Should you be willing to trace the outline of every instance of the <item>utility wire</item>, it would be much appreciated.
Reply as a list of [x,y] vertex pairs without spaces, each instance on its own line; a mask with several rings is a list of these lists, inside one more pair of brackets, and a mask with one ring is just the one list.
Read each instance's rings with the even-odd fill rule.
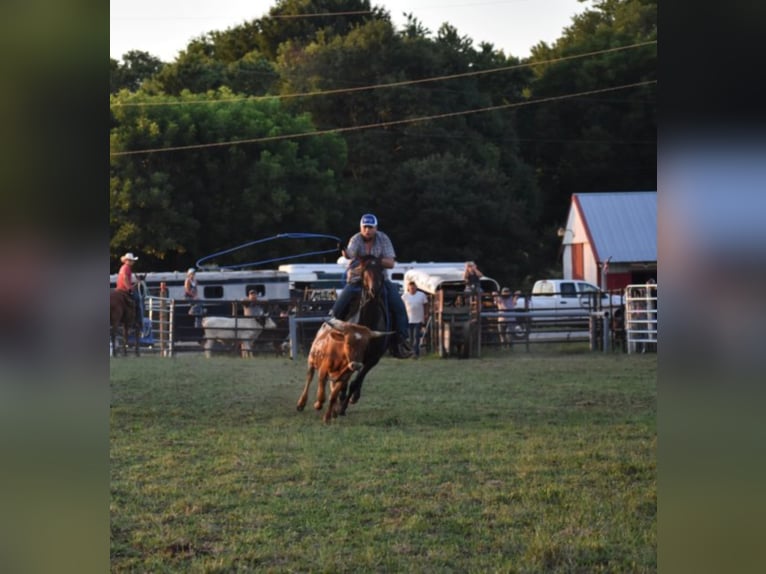
[[658,80],[648,80],[636,83],[569,94],[519,102],[486,107],[472,110],[467,110],[378,123],[328,129],[309,132],[230,141],[205,144],[200,144],[118,152],[113,152],[109,155],[115,157],[197,149],[204,149],[245,144],[261,143],[331,134],[341,133],[394,126],[435,120],[513,108],[548,102],[565,100],[590,95],[603,93],[656,84]]
[[360,15],[363,14],[372,14],[372,10],[360,10],[356,11],[330,12],[316,13],[294,14],[273,15],[269,15],[263,18],[264,20],[273,19],[296,19],[316,17],[335,16]]
[[271,99],[287,99],[328,95],[333,95],[387,88],[406,86],[496,73],[529,67],[545,65],[637,48],[658,43],[654,40],[634,44],[569,56],[565,56],[540,62],[529,62],[509,66],[427,78],[348,88],[315,91],[300,93],[279,95],[247,96],[214,100],[194,100],[167,102],[148,102],[118,103],[110,104],[114,107],[141,107],[172,106],[194,104],[214,104],[235,102],[251,100],[255,101]]

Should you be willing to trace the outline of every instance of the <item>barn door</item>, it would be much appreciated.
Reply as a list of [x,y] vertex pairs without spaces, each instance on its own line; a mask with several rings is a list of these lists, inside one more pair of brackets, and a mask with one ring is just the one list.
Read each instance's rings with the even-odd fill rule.
[[584,254],[583,243],[574,243],[570,245],[571,251],[571,259],[572,279],[580,280],[584,280]]

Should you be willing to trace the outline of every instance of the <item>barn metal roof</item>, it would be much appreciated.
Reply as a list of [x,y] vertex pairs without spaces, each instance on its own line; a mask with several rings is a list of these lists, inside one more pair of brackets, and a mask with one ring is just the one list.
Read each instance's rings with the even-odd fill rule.
[[604,261],[611,257],[611,262],[657,262],[657,191],[636,191],[627,192],[573,193],[573,204],[578,210],[590,237],[595,254],[600,261]]

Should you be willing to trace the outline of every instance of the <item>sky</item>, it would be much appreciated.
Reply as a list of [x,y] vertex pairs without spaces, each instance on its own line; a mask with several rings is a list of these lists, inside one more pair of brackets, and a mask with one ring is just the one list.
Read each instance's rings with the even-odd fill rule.
[[[551,44],[562,35],[563,29],[571,24],[572,17],[583,12],[591,5],[590,0],[582,3],[576,0],[371,0],[371,5],[387,9],[397,29],[401,29],[405,20],[403,13],[411,13],[434,35],[443,22],[449,22],[461,36],[471,37],[475,48],[482,42],[492,43],[497,50],[502,49],[507,56],[528,57],[531,47],[542,41]],[[212,31],[222,31],[266,15],[277,0],[125,0],[110,0],[110,57],[119,61],[127,51],[136,50],[147,52],[165,62],[172,62],[191,40]]]

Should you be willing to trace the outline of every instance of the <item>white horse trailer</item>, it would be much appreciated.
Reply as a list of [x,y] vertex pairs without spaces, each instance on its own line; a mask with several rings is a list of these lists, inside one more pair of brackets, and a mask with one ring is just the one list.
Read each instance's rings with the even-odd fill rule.
[[[261,270],[233,271],[225,270],[209,271],[199,270],[196,274],[198,289],[198,299],[203,302],[211,302],[245,300],[249,291],[253,288],[258,294],[258,298],[263,301],[285,301],[290,299],[289,274],[276,270]],[[134,271],[134,274],[143,278],[150,295],[159,295],[163,284],[166,291],[163,296],[177,300],[184,300],[184,284],[187,272],[180,271],[143,273]],[[113,273],[110,277],[110,287],[115,288],[117,275]]]
[[[286,314],[290,304],[290,282],[288,273],[276,270],[200,270],[196,272],[198,298],[193,302],[184,298],[184,284],[187,273],[182,271],[133,273],[144,281],[145,289],[144,296],[161,298],[174,301],[172,323],[173,336],[176,341],[197,340],[202,339],[201,316],[237,316],[242,314],[244,303],[250,290],[255,290],[258,295],[259,304],[277,315]],[[110,288],[115,289],[117,274],[110,274]]]

